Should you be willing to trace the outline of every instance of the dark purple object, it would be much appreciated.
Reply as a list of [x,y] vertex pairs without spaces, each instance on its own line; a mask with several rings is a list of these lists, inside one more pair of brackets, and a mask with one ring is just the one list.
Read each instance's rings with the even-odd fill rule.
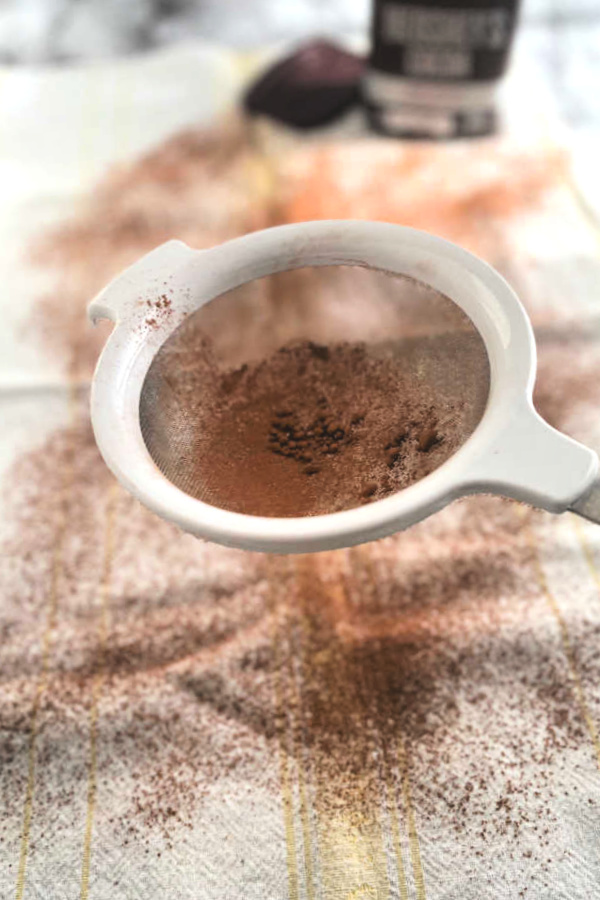
[[253,84],[244,97],[244,108],[253,115],[264,115],[296,128],[307,129],[328,124],[339,117],[352,106],[360,102],[359,84],[364,67],[364,60],[326,41],[315,41],[307,44],[269,69]]

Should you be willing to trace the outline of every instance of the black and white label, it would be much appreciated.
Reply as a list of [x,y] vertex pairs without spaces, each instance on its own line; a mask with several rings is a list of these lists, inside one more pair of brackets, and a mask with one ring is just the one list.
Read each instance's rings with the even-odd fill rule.
[[438,0],[406,3],[401,0],[376,0],[373,27],[373,47],[371,57],[371,66],[384,72],[426,80],[478,80],[498,78],[504,72],[514,29],[518,0]]

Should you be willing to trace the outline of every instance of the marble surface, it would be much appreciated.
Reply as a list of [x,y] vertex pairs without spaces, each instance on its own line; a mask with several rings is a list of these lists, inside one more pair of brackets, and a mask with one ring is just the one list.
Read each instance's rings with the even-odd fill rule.
[[[53,0],[5,0],[0,6],[0,62],[43,64],[130,54],[152,47],[194,38],[246,47],[304,39],[317,33],[334,36],[365,33],[371,6],[370,0],[329,0],[326,4],[310,0],[204,0]],[[517,52],[527,55],[553,93],[562,118],[574,129],[600,130],[600,104],[596,101],[600,90],[600,2],[596,0],[524,0]]]

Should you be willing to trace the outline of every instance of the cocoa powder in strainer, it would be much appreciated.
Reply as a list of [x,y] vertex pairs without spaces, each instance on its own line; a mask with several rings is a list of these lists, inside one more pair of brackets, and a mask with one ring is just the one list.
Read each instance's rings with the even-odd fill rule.
[[[143,391],[141,409],[142,428],[149,451],[165,475],[186,492],[213,505],[245,514],[278,517],[324,515],[387,497],[431,473],[458,449],[479,421],[485,404],[485,389],[473,404],[468,388],[477,365],[483,366],[481,377],[487,379],[485,352],[475,334],[431,336],[383,345],[352,342],[322,344],[308,340],[289,342],[257,362],[220,370],[212,343],[192,330],[188,348],[166,347],[156,358]],[[450,393],[440,388],[441,373],[458,353],[466,369],[465,390],[458,381]]]
[[431,472],[443,461],[454,444],[459,411],[451,407],[441,414],[406,376],[400,359],[373,357],[364,345],[343,343],[329,346],[306,342],[284,347],[256,366],[246,366],[223,375],[217,389],[218,414],[207,420],[207,429],[194,462],[197,480],[204,484],[203,498],[216,505],[244,513],[269,516],[307,516],[350,508],[384,497]]

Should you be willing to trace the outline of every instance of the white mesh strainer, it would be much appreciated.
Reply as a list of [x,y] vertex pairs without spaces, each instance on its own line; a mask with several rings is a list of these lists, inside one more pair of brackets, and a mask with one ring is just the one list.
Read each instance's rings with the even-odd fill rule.
[[[548,426],[533,409],[531,395],[536,365],[534,338],[526,313],[507,283],[488,265],[455,245],[418,231],[378,222],[320,221],[267,229],[200,252],[174,240],[160,246],[116,278],[89,306],[92,320],[107,317],[117,324],[98,362],[92,389],[92,421],[97,443],[108,465],[125,487],[155,512],[193,534],[233,546],[275,552],[302,552],[327,549],[368,541],[407,527],[461,496],[478,492],[499,493],[558,513],[570,509],[599,522],[600,491],[597,454]],[[285,388],[293,385],[296,407],[287,408]]]

